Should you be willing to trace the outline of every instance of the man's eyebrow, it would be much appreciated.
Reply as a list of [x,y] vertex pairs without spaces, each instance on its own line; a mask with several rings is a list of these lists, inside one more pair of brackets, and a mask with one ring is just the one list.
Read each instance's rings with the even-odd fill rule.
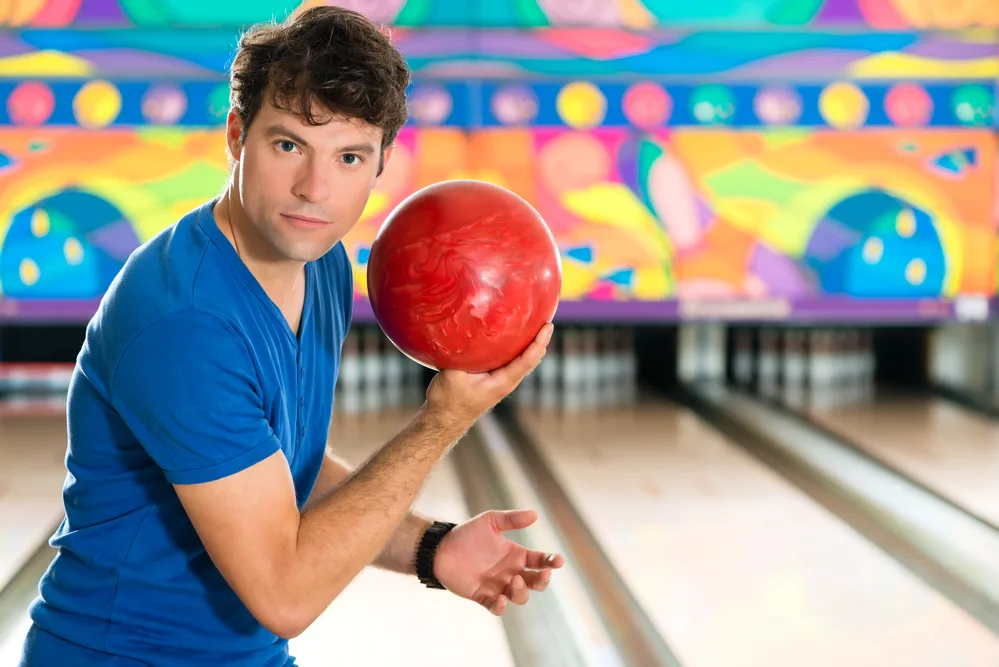
[[367,155],[371,155],[375,153],[375,149],[368,143],[358,143],[341,147],[337,152],[344,153],[362,153]]
[[267,136],[285,136],[291,139],[302,146],[303,148],[308,146],[308,142],[303,139],[282,125],[278,124],[268,126],[266,133]]
[[[267,126],[266,136],[285,136],[292,140],[304,148],[309,146],[308,142],[285,127],[279,124]],[[376,152],[370,143],[356,143],[341,147],[336,151],[339,153],[358,153],[371,156]]]

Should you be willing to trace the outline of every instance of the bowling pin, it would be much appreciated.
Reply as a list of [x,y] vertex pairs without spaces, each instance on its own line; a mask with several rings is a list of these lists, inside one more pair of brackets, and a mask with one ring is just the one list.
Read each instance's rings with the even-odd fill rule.
[[362,370],[360,365],[358,335],[356,331],[352,329],[347,335],[343,343],[340,364],[338,388],[339,395],[338,404],[345,413],[355,413],[359,411],[361,406],[360,395]]
[[829,381],[825,398],[827,407],[838,407],[842,404],[843,388],[842,380],[843,376],[843,338],[841,329],[830,329],[829,334],[828,371]]
[[816,407],[823,408],[831,406],[835,396],[835,365],[833,336],[831,330],[819,328],[811,330],[809,345],[810,350],[809,377],[809,402]]
[[869,329],[865,329],[860,332],[861,363],[862,389],[861,396],[864,401],[868,401],[873,397],[875,389],[875,356],[873,344],[873,332]]
[[583,403],[582,394],[583,380],[585,372],[585,362],[583,358],[582,343],[579,331],[573,327],[563,332],[563,346],[561,376],[562,382],[562,408],[569,411],[575,411],[580,409]]
[[697,324],[680,324],[678,332],[679,355],[677,372],[680,380],[686,382],[694,382],[699,379],[700,367],[700,347],[699,328]]
[[753,334],[751,330],[745,327],[741,327],[735,330],[734,343],[733,376],[736,384],[743,387],[749,387],[753,380]]
[[603,355],[603,382],[604,404],[608,406],[619,406],[624,400],[624,385],[626,378],[626,368],[621,352],[621,348],[623,344],[623,337],[619,328],[609,327],[604,330]]
[[560,336],[556,334],[550,343],[546,354],[536,370],[537,376],[537,395],[538,403],[543,409],[552,410],[558,406],[559,398],[560,357],[559,344]]
[[794,407],[803,406],[806,387],[807,369],[807,335],[805,331],[795,327],[783,330],[783,351],[781,360],[782,392],[782,398],[785,403]]
[[625,356],[625,336],[623,330],[619,328],[609,328],[606,332],[607,341],[605,351],[607,375],[606,384],[607,404],[611,406],[620,406],[626,402],[626,387],[628,368]]
[[847,347],[847,337],[844,328],[837,328],[832,330],[832,349],[831,362],[832,384],[833,388],[832,397],[833,404],[837,407],[844,405],[847,395],[848,362],[849,358]]
[[538,387],[541,364],[525,376],[521,381],[515,390],[513,398],[515,403],[527,407],[534,407],[538,405]]
[[705,352],[704,367],[706,379],[715,382],[724,380],[725,374],[727,337],[727,329],[723,324],[711,323],[705,326]]
[[864,386],[865,382],[864,363],[864,354],[862,346],[862,335],[860,329],[855,328],[850,330],[850,351],[851,359],[850,363],[851,373],[850,383],[851,389],[851,403],[855,404],[861,402],[864,398]]
[[404,400],[407,405],[420,405],[424,402],[426,394],[426,384],[424,377],[427,368],[406,356],[406,363],[404,367]]
[[623,400],[625,404],[634,404],[638,399],[638,356],[635,341],[635,331],[631,328],[624,328],[623,333],[622,344],[620,350],[625,372],[624,393]]
[[388,338],[383,336],[382,345],[383,360],[382,365],[384,377],[386,404],[391,407],[399,407],[404,401],[404,367],[407,360],[404,356],[391,342]]
[[381,331],[376,327],[368,327],[364,330],[363,337],[362,376],[363,392],[362,404],[365,412],[376,412],[381,408],[383,401],[383,371],[381,349]]
[[582,389],[581,402],[584,407],[595,407],[599,402],[599,390],[600,364],[598,338],[597,330],[592,327],[584,327],[581,332],[582,362]]
[[598,344],[598,392],[597,403],[601,406],[608,406],[613,404],[613,353],[614,341],[610,327],[601,327],[597,330]]
[[771,327],[765,327],[760,332],[757,371],[757,387],[761,395],[768,397],[776,397],[779,386],[779,351],[778,347],[780,339],[778,331]]
[[839,381],[840,391],[839,406],[852,405],[855,401],[856,373],[856,355],[852,328],[844,328],[839,331],[840,349],[840,357],[837,365],[840,369]]

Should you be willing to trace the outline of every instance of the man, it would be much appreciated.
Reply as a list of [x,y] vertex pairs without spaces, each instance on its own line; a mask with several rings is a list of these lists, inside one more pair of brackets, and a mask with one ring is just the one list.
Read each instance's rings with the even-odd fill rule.
[[287,641],[303,632],[368,564],[412,574],[502,615],[508,603],[525,604],[531,591],[544,590],[563,557],[527,550],[503,537],[503,530],[528,527],[536,518],[530,511],[487,512],[453,529],[409,512],[428,474],[474,422],[507,394],[543,358],[552,330],[548,323],[520,358],[494,373],[476,375],[445,371],[434,376],[422,407],[402,430],[354,471],[325,452],[341,345],[350,323],[353,292],[350,267],[341,239],[357,221],[391,157],[393,142],[405,119],[409,69],[391,42],[359,14],[324,6],[244,34],[232,67],[232,108],[225,127],[232,176],[220,198],[194,210],[134,253],[109,290],[90,325],[69,392],[66,518],[51,543],[61,551],[42,581],[21,666],[252,665],[256,667],[291,665]]

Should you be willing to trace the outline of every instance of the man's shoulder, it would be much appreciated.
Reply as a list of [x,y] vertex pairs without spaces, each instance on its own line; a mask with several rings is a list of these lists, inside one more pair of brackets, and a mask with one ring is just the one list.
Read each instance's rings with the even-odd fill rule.
[[210,215],[210,202],[188,213],[141,246],[132,254],[107,291],[91,326],[100,330],[102,339],[118,342],[117,349],[119,353],[129,340],[147,330],[162,330],[196,322],[207,325],[225,322],[225,313],[213,311],[214,300],[203,298],[206,291],[226,291],[230,286],[219,284],[225,281],[225,272],[218,267],[219,260],[212,251],[213,242],[203,227],[203,215]]

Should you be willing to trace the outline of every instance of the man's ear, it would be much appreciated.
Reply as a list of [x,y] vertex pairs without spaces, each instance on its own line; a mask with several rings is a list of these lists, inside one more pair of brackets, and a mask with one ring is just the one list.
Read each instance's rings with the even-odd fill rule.
[[380,157],[380,161],[375,183],[375,187],[377,188],[382,179],[393,154],[395,145],[393,144],[383,149]]
[[230,159],[236,162],[240,161],[243,138],[243,131],[242,122],[237,111],[231,108],[227,115],[226,128],[226,144]]

